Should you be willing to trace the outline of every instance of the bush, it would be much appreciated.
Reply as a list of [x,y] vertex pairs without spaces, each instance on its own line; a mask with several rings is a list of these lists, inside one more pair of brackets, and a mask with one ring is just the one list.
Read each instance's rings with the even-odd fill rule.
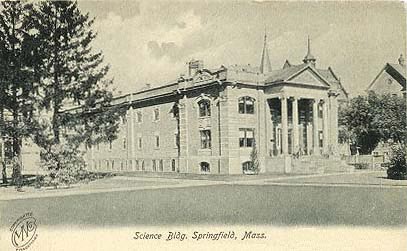
[[405,145],[396,145],[391,148],[390,162],[389,167],[387,171],[388,178],[393,179],[407,179],[407,172],[406,155],[407,155],[406,151],[407,149]]
[[67,144],[60,144],[56,145],[52,145],[50,149],[41,153],[41,168],[49,171],[49,178],[52,179],[48,182],[44,182],[56,187],[61,184],[69,185],[76,182],[81,176],[84,171],[85,167],[85,162],[80,151],[75,147],[71,145]]
[[368,169],[369,165],[368,163],[356,163],[352,165],[356,166],[355,167],[355,169],[363,170],[364,169]]

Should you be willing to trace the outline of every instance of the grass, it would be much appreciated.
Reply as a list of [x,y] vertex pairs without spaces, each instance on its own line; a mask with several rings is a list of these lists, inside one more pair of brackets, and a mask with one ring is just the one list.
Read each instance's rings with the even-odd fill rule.
[[0,226],[9,227],[20,216],[27,212],[32,212],[38,220],[40,225],[107,226],[115,225],[124,226],[150,225],[154,226],[171,225],[203,225],[207,224],[246,225],[323,225],[327,226],[336,225],[363,226],[407,226],[407,204],[405,200],[406,188],[383,189],[379,188],[325,187],[294,187],[272,186],[226,185],[214,185],[210,186],[134,191],[101,193],[95,194],[5,201],[0,201]]

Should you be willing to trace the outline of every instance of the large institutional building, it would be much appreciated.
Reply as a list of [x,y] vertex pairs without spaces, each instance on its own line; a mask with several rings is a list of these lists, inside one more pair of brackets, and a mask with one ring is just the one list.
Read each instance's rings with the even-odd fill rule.
[[118,139],[107,144],[101,144],[88,149],[87,156],[89,169],[96,171],[143,171],[218,174],[242,174],[248,169],[251,150],[256,145],[261,172],[306,172],[320,162],[339,161],[335,156],[338,152],[338,103],[347,101],[347,94],[338,78],[330,67],[326,69],[317,69],[316,59],[311,53],[308,39],[308,51],[301,64],[292,64],[287,60],[281,69],[272,69],[265,35],[260,67],[235,65],[228,67],[222,66],[216,69],[206,69],[201,60],[194,60],[189,63],[189,72],[171,83],[155,88],[150,88],[116,98],[115,104],[128,106],[127,115],[122,121]]

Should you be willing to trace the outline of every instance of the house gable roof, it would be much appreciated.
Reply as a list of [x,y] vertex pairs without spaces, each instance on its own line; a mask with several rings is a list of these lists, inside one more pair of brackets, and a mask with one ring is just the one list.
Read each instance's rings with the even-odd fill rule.
[[379,73],[370,84],[367,89],[368,91],[371,90],[372,87],[376,81],[383,73],[384,72],[386,72],[396,80],[403,88],[404,91],[406,88],[406,68],[400,65],[401,64],[386,63],[385,65]]

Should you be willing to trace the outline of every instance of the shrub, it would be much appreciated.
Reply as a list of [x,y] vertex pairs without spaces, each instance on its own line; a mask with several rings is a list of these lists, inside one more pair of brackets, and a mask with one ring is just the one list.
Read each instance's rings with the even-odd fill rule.
[[258,154],[257,150],[256,143],[253,144],[252,150],[250,154],[250,169],[248,169],[254,173],[254,174],[258,174],[260,171],[259,165]]
[[407,155],[406,151],[407,149],[405,145],[394,145],[391,150],[390,161],[389,167],[387,171],[388,178],[393,179],[407,179],[407,172],[406,155]]
[[356,170],[357,169],[362,170],[364,169],[368,169],[369,165],[368,163],[355,163],[354,165]]
[[85,162],[80,151],[75,147],[71,145],[62,143],[57,145],[52,145],[50,149],[41,153],[41,167],[44,169],[50,171],[49,176],[51,179],[48,183],[56,187],[61,184],[69,185],[76,182],[81,175],[85,168]]

